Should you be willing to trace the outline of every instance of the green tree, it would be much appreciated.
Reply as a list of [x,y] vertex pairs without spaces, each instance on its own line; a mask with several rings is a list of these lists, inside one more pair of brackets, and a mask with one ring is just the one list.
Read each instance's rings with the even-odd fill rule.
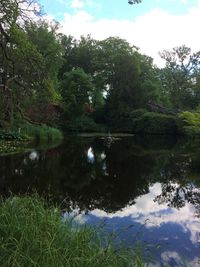
[[61,83],[61,94],[63,98],[65,110],[65,118],[69,120],[75,117],[79,117],[83,116],[86,112],[86,107],[91,104],[91,100],[93,89],[92,79],[90,75],[86,74],[83,69],[79,68],[78,68],[66,73],[65,73],[63,81]]
[[29,14],[37,15],[38,13],[31,1],[25,0],[19,0],[15,1],[11,0],[7,1],[3,0],[0,4],[0,11],[1,15],[0,22],[0,47],[1,51],[0,56],[0,85],[2,100],[1,105],[2,115],[1,119],[11,122],[15,111],[19,111],[22,115],[21,101],[24,96],[30,97],[31,92],[33,93],[43,76],[44,65],[44,61],[41,55],[30,41],[24,30],[24,24],[27,19]]
[[156,70],[153,66],[153,62],[151,58],[139,53],[137,47],[131,45],[125,40],[118,38],[111,37],[103,41],[99,42],[99,62],[101,66],[97,72],[98,75],[102,77],[104,83],[103,86],[107,92],[106,109],[111,121],[117,121],[119,118],[124,116],[134,109],[142,108],[146,108],[149,100],[157,100],[159,97],[159,92],[160,84],[158,79]]
[[62,81],[64,73],[72,71],[75,68],[79,68],[83,69],[85,73],[92,76],[93,80],[94,88],[92,97],[92,101],[94,109],[101,107],[104,103],[103,91],[104,87],[104,78],[102,75],[101,56],[99,52],[99,48],[98,41],[94,40],[88,34],[87,38],[82,36],[80,40],[75,39],[71,36],[62,36],[61,41],[65,52],[63,58],[64,63],[59,72],[59,77]]
[[182,46],[173,48],[172,51],[168,51],[164,50],[160,55],[166,62],[166,67],[161,70],[161,79],[165,93],[168,96],[173,107],[181,109],[192,109],[196,108],[199,104],[200,98],[200,85],[199,81],[200,73],[200,52],[195,53],[191,53],[191,49],[184,45]]
[[57,32],[59,26],[57,22],[53,22],[50,24],[42,20],[37,21],[39,22],[33,22],[27,23],[25,29],[28,35],[29,40],[34,44],[37,50],[41,55],[44,61],[44,68],[43,72],[44,78],[41,89],[38,93],[38,97],[34,100],[41,102],[40,99],[44,102],[58,102],[60,98],[58,88],[58,72],[62,65],[63,61],[63,55],[64,51],[61,43],[59,34]]

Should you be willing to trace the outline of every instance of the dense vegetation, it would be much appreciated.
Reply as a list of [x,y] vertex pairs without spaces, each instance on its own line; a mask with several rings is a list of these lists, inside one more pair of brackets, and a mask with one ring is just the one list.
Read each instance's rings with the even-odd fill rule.
[[110,37],[104,40],[95,40],[91,36],[83,37],[77,40],[71,36],[66,36],[59,33],[59,25],[55,22],[48,23],[42,18],[39,3],[26,0],[1,0],[0,7],[0,89],[1,94],[0,103],[0,128],[15,130],[26,128],[26,124],[46,125],[70,131],[120,131],[125,132],[169,134],[190,133],[200,134],[200,128],[198,120],[199,115],[200,91],[200,52],[194,53],[187,46],[176,47],[170,51],[163,51],[160,55],[166,62],[166,66],[160,70],[153,63],[153,59],[140,53],[138,48],[129,44],[126,40],[115,37]]
[[104,237],[99,238],[98,235],[101,229],[81,228],[73,225],[71,220],[60,222],[61,209],[53,207],[48,207],[44,201],[35,196],[33,197],[14,197],[0,202],[0,230],[1,234],[0,255],[0,264],[2,267],[17,266],[50,266],[54,267],[59,266],[89,266],[94,266],[98,267],[108,266],[112,267],[123,266],[143,266],[140,258],[136,256],[133,252],[126,250],[114,248],[111,239]]

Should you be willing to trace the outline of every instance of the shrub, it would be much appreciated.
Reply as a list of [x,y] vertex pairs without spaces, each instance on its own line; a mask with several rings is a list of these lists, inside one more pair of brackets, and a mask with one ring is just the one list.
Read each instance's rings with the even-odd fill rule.
[[135,122],[135,131],[137,132],[141,132],[151,134],[176,134],[179,132],[178,127],[178,121],[176,117],[175,116],[167,115],[151,112],[145,112],[141,117],[141,118],[136,121]]
[[183,129],[186,134],[195,135],[199,135],[200,133],[200,113],[198,112],[193,112],[185,111],[180,114],[180,117],[183,123]]
[[127,132],[135,133],[154,134],[175,134],[179,133],[179,121],[177,117],[175,116],[162,114],[153,112],[149,112],[144,109],[137,109],[125,114],[119,118],[117,122],[116,121],[112,130],[116,131]]

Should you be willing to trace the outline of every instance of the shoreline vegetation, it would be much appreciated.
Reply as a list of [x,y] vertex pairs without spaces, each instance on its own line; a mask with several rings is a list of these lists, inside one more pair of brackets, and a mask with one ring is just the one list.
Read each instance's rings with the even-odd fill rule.
[[94,267],[102,267],[107,266],[111,267],[132,266],[145,266],[142,262],[141,256],[132,250],[114,247],[111,238],[107,237],[96,229],[87,226],[81,227],[74,227],[71,219],[65,220],[61,220],[62,211],[59,207],[49,206],[47,202],[35,195],[36,196],[29,196],[11,197],[5,200],[0,200],[0,230],[1,234],[0,241],[0,266],[4,267],[13,266],[37,266],[44,267],[48,266],[55,267],[68,266],[79,267],[83,266]]
[[105,124],[104,130],[99,131],[99,127],[92,126],[92,128],[84,126],[76,129],[65,129],[63,132],[59,129],[45,125],[37,125],[29,123],[23,123],[18,127],[14,127],[10,129],[0,129],[0,154],[7,154],[18,153],[22,151],[25,151],[35,144],[49,144],[61,141],[64,137],[64,134],[74,134],[83,137],[97,136],[101,138],[111,137],[113,138],[133,136],[138,134],[141,135],[160,135],[185,136],[191,138],[200,137],[200,112],[192,112],[194,113],[186,111],[177,116],[159,114],[154,112],[148,112],[144,110],[135,110],[124,119],[118,123],[120,124],[108,129]]
[[40,143],[48,144],[58,142],[62,140],[63,138],[63,133],[58,129],[44,125],[41,126],[29,124],[24,124],[19,128],[14,128],[14,130],[0,130],[0,154],[8,154],[19,153],[28,150],[32,148],[33,144]]

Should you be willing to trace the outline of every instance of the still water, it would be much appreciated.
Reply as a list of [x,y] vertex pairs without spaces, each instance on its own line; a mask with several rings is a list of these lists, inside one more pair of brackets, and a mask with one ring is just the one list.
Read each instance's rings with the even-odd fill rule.
[[67,137],[63,143],[56,147],[50,148],[36,147],[29,152],[14,155],[0,156],[0,194],[5,195],[30,192],[36,190],[41,194],[49,196],[64,208],[66,217],[76,215],[74,220],[79,224],[103,225],[106,231],[115,235],[115,242],[131,247],[133,246],[142,247],[145,257],[152,262],[149,266],[200,266],[200,140],[194,140],[190,141],[182,139],[177,140],[155,136],[149,136],[143,137],[134,136],[130,137],[119,137],[112,139],[97,137]]

